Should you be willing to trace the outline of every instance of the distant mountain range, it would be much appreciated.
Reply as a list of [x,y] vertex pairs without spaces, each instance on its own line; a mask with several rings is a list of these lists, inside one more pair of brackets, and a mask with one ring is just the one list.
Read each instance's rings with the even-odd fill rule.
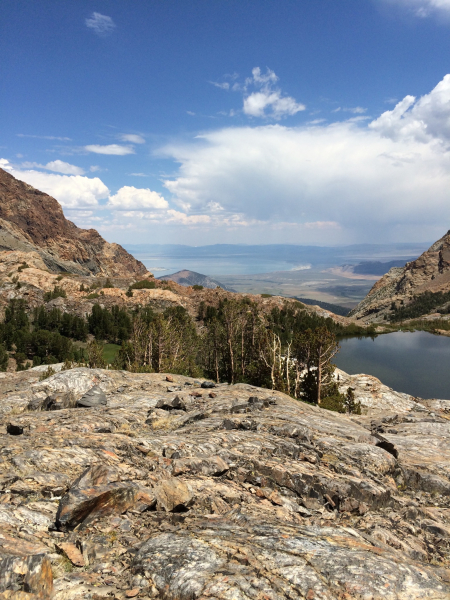
[[[363,275],[379,275],[381,276],[387,273],[391,268],[396,267],[404,267],[407,260],[393,260],[388,262],[372,261],[365,261],[358,264],[353,267],[353,273]],[[409,260],[411,260],[412,256]]]
[[235,290],[224,285],[218,281],[202,274],[188,270],[181,270],[171,275],[167,275],[159,277],[160,280],[171,280],[183,286],[195,286],[193,285],[201,286],[205,288],[213,289],[220,287],[226,291],[235,292]]
[[147,256],[164,259],[164,257],[180,258],[185,260],[198,259],[206,259],[213,265],[217,260],[226,257],[237,257],[242,261],[266,260],[271,261],[285,261],[293,266],[310,264],[311,265],[339,266],[345,264],[356,265],[363,262],[389,261],[396,260],[405,262],[420,254],[429,247],[430,243],[399,243],[397,244],[360,244],[333,247],[286,244],[249,245],[239,244],[222,244],[199,246],[195,246],[163,244],[126,244],[126,249],[142,260]]

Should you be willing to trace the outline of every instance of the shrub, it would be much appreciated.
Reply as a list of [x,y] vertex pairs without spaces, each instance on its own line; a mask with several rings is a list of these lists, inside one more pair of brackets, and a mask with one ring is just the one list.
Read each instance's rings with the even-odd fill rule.
[[95,299],[99,297],[99,294],[94,292],[95,293],[91,293],[86,296],[87,299]]
[[39,381],[42,381],[50,377],[56,373],[54,369],[50,366],[48,366],[47,370],[42,372],[40,376],[39,377]]
[[8,362],[9,356],[4,346],[1,343],[0,348],[0,371],[6,371],[8,366]]
[[54,291],[45,292],[44,295],[44,302],[48,302],[59,297],[66,298],[67,296],[65,290],[57,286],[55,286],[53,290]]
[[340,413],[355,414],[361,415],[361,403],[355,400],[354,392],[354,388],[349,387],[345,395],[338,392],[326,397],[322,399],[320,406],[322,408]]
[[264,293],[260,295],[262,296],[260,297],[265,298],[269,298],[274,296],[272,294]]
[[18,268],[18,272],[22,272],[25,269],[29,268],[29,265],[25,262],[23,262]]
[[107,279],[103,286],[105,288],[114,288],[114,284],[111,282],[110,278],[107,278]]
[[196,284],[195,283],[192,287],[193,290],[199,291],[204,289],[204,286]]
[[344,396],[341,394],[337,394],[335,395],[326,397],[321,400],[320,407],[328,410],[340,413],[345,413],[346,411],[344,403]]
[[90,368],[105,368],[106,365],[103,354],[103,345],[98,343],[95,339],[87,344],[88,364]]
[[141,289],[155,289],[157,284],[153,281],[145,280],[141,280],[143,281],[139,281],[132,284],[129,289],[133,290],[134,289],[138,290]]

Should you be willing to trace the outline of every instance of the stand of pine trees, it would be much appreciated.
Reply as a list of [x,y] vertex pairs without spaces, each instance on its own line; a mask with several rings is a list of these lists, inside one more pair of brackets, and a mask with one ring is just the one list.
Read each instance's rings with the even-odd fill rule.
[[[245,297],[222,300],[217,306],[200,305],[197,322],[180,306],[168,308],[162,312],[156,312],[147,306],[130,312],[115,306],[110,310],[95,304],[87,319],[62,312],[56,308],[48,310],[43,306],[35,309],[30,319],[23,300],[11,300],[6,310],[4,321],[0,326],[0,369],[5,370],[8,363],[8,352],[15,357],[19,370],[31,362],[35,365],[68,361],[98,367],[105,366],[101,348],[105,342],[122,344],[111,368],[130,370],[134,372],[172,372],[195,377],[204,376],[219,382],[237,383],[244,382],[285,392],[293,397],[341,412],[359,412],[359,408],[350,389],[346,396],[340,394],[333,376],[335,368],[332,361],[339,349],[337,336],[351,332],[332,321],[307,312],[301,303],[297,305],[286,304],[283,309],[275,308],[267,315],[262,313],[257,304]],[[85,342],[89,340],[86,351],[73,342]]]

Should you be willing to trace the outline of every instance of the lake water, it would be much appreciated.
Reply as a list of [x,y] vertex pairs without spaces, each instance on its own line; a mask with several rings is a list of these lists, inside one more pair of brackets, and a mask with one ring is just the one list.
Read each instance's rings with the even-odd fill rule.
[[341,349],[334,361],[339,368],[350,374],[366,373],[378,378],[385,384],[397,391],[407,393],[417,397],[428,398],[450,399],[450,337],[434,335],[427,332],[396,332],[391,334],[379,335],[375,339],[367,338],[349,338],[340,340]]

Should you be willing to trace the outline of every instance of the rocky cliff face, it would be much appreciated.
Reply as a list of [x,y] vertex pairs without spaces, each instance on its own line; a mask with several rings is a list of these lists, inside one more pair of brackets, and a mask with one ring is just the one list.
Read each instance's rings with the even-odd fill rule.
[[145,275],[147,271],[144,265],[135,259],[119,245],[106,242],[95,229],[85,230],[81,229],[65,218],[60,204],[52,197],[15,178],[0,168],[0,249],[27,252],[37,252],[49,270],[55,272],[67,272],[83,275],[96,274],[108,276],[132,276]]
[[[351,376],[366,415],[350,418],[296,401],[283,394],[242,384],[216,386],[179,375],[139,374],[81,368],[62,371],[41,382],[38,378],[43,366],[30,371],[0,375],[0,598],[68,600],[110,598],[160,598],[166,600],[253,598],[307,600],[442,600],[450,597],[449,545],[450,533],[450,452],[449,401],[416,401],[391,392]],[[383,417],[377,409],[376,399],[383,394]]]
[[427,291],[434,292],[442,291],[446,292],[450,291],[450,230],[441,239],[436,242],[416,260],[408,263],[402,268],[393,268],[379,280],[374,285],[364,300],[354,309],[348,315],[367,322],[378,322],[383,320],[385,315],[389,316],[389,311],[393,301],[397,303],[402,301],[406,304],[415,295],[419,295]]

